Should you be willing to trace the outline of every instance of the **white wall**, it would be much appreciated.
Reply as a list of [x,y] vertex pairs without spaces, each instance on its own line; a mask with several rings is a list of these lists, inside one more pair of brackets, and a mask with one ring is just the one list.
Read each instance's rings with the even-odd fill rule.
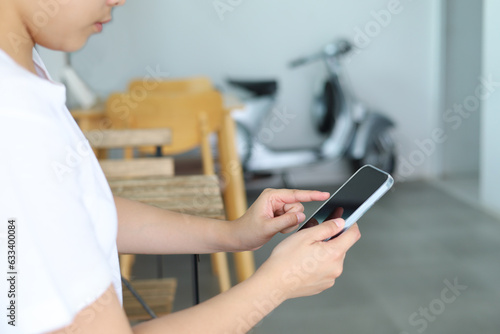
[[498,37],[498,33],[500,26],[497,15],[500,11],[500,2],[493,0],[485,0],[484,6],[483,63],[483,76],[492,76],[497,85],[493,94],[483,102],[481,126],[481,168],[480,172],[481,192],[481,201],[491,210],[500,214],[500,130],[499,132],[500,121],[500,45]]
[[408,178],[433,176],[436,154],[432,151],[424,154],[414,141],[428,139],[439,123],[438,110],[440,103],[440,58],[441,0],[423,0],[419,1],[401,0],[399,4],[400,13],[392,15],[389,23],[378,24],[379,31],[374,30],[368,40],[361,38],[358,29],[378,28],[372,11],[386,10],[395,0],[342,1],[338,0],[293,1],[277,0],[230,1],[236,6],[221,19],[210,0],[128,0],[125,6],[116,10],[114,20],[100,36],[93,37],[86,48],[72,56],[72,63],[90,86],[103,96],[117,90],[124,90],[129,79],[147,76],[149,69],[158,68],[173,77],[190,76],[200,74],[207,75],[220,84],[226,76],[256,78],[279,78],[281,85],[280,104],[298,116],[282,133],[277,134],[274,145],[279,147],[310,146],[317,143],[308,114],[308,108],[317,73],[322,73],[323,68],[319,65],[292,71],[285,66],[290,60],[319,50],[322,45],[339,36],[344,36],[356,39],[362,48],[360,53],[352,57],[347,66],[351,84],[358,97],[392,117],[397,124],[396,134],[405,167],[403,173]]

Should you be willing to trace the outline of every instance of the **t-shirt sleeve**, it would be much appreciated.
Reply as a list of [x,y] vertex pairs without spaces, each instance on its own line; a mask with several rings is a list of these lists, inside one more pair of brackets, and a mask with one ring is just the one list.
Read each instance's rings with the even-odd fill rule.
[[[96,300],[112,283],[112,272],[104,249],[92,221],[92,217],[85,203],[89,201],[81,173],[87,157],[83,155],[78,158],[79,147],[73,147],[71,138],[54,123],[43,117],[38,117],[35,112],[0,110],[0,231],[2,253],[7,252],[6,240],[8,219],[15,218],[17,223],[16,236],[17,249],[15,269],[17,273],[16,292],[16,326],[13,333],[37,333],[55,330],[71,324],[76,314]],[[1,254],[2,268],[5,274],[7,266],[6,254]],[[2,286],[2,295],[8,287]]]

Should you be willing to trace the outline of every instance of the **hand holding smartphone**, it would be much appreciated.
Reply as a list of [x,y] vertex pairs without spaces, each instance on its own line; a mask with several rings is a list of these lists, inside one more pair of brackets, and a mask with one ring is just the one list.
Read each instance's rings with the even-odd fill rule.
[[345,227],[341,232],[327,239],[327,241],[340,235],[351,226],[392,187],[394,180],[389,174],[381,170],[370,165],[365,165],[354,174],[327,200],[318,209],[297,231],[320,224],[330,219],[341,218],[345,219]]

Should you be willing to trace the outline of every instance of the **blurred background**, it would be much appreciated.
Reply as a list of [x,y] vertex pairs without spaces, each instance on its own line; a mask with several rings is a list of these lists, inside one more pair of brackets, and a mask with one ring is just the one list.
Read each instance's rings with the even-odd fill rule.
[[[68,55],[42,49],[40,53],[55,80],[64,80],[64,69],[69,64],[92,93],[104,102],[112,92],[125,91],[132,79],[157,77],[172,79],[206,76],[228,99],[236,99],[241,109],[253,101],[227,84],[229,78],[251,81],[275,80],[278,87],[260,124],[261,128],[271,128],[277,111],[289,116],[264,144],[272,152],[299,151],[317,154],[330,136],[319,132],[312,110],[328,74],[327,66],[320,61],[295,68],[289,66],[292,60],[322,52],[327,44],[340,39],[349,41],[353,48],[341,57],[343,88],[366,108],[382,115],[393,122],[390,132],[395,154],[395,188],[359,221],[363,237],[346,258],[345,272],[332,290],[317,296],[286,302],[254,329],[255,333],[354,332],[415,333],[497,333],[500,326],[500,268],[498,259],[500,254],[500,133],[496,128],[500,123],[500,45],[498,38],[500,3],[493,0],[366,0],[361,3],[335,0],[298,1],[160,0],[128,0],[125,6],[116,9],[112,22],[81,51]],[[264,172],[245,173],[245,187],[249,206],[264,187],[314,188],[333,192],[352,172],[352,160],[339,155],[290,168],[271,167]],[[163,258],[165,275],[179,278],[173,309],[179,310],[191,304],[190,263],[188,257],[168,256]],[[218,293],[217,279],[211,274],[209,258],[204,256],[200,265],[202,300]],[[143,256],[137,259],[133,271],[136,278],[154,277],[155,258]],[[271,244],[254,253],[256,265],[262,264],[281,237],[277,237]],[[306,213],[311,214],[320,203],[306,204]],[[70,107],[79,108],[78,98],[69,96]]]

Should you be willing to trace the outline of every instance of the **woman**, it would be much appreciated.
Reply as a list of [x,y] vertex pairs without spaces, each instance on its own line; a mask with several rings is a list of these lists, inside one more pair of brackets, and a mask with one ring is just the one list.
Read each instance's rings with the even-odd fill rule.
[[[103,25],[110,20],[113,7],[124,4],[125,0],[0,0],[0,150],[2,157],[0,164],[0,218],[4,227],[13,217],[17,223],[18,274],[16,290],[17,317],[12,324],[1,323],[9,333],[53,333],[245,333],[286,299],[316,294],[332,286],[341,272],[345,253],[360,237],[357,224],[333,241],[321,242],[343,229],[343,219],[335,219],[292,235],[277,246],[269,258],[250,279],[197,306],[137,325],[131,328],[121,307],[121,287],[117,252],[151,254],[232,252],[258,249],[277,233],[293,231],[305,218],[301,202],[326,200],[329,194],[316,191],[282,190],[265,190],[244,216],[232,223],[182,215],[113,196],[87,142],[65,107],[65,91],[63,86],[51,81],[40,59],[34,50],[35,43],[51,49],[71,52],[80,49],[91,35],[102,31]],[[2,296],[8,287],[3,279]],[[0,267],[7,268],[7,263],[3,262]]]

